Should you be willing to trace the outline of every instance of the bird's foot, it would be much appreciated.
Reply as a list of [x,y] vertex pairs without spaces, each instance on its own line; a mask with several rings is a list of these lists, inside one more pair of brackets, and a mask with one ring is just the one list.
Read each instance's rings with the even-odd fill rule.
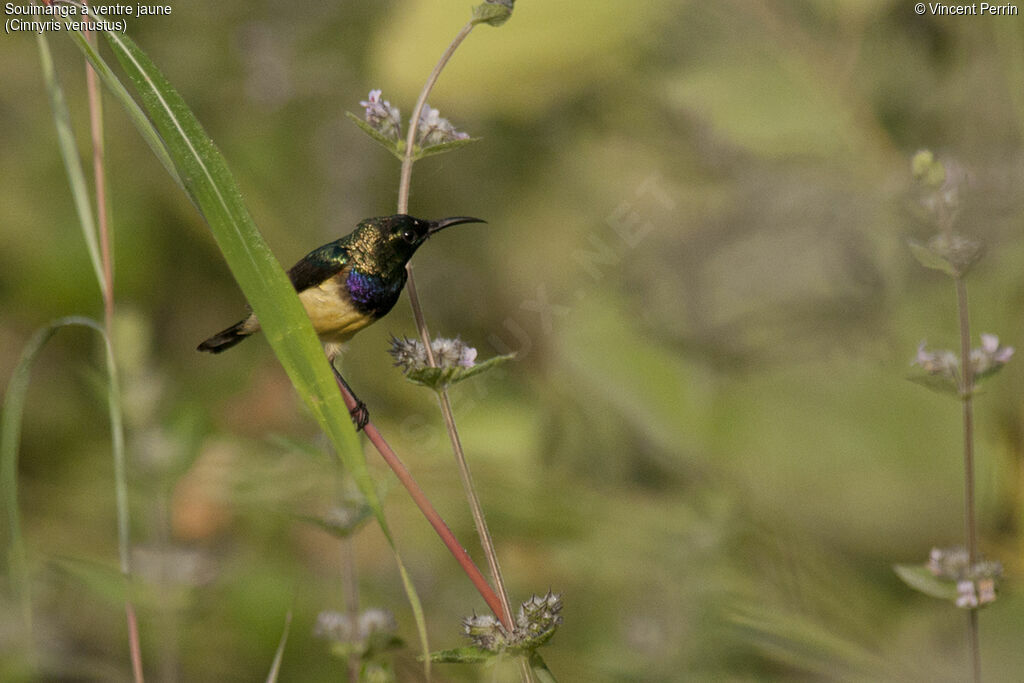
[[366,404],[361,400],[357,398],[356,406],[349,411],[357,432],[361,431],[369,423],[369,413]]

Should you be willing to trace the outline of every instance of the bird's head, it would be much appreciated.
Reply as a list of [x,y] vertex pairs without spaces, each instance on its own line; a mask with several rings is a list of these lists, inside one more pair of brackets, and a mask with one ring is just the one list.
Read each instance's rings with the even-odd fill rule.
[[386,273],[404,267],[416,251],[430,236],[450,226],[466,223],[484,223],[482,219],[470,217],[453,217],[436,220],[419,219],[405,214],[399,214],[390,216],[365,219],[360,225],[354,246],[357,260],[363,271]]

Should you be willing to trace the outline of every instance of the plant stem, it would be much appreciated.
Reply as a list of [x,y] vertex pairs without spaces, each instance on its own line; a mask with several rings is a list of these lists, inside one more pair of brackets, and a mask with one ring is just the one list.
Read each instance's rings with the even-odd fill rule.
[[963,279],[959,277],[955,279],[956,285],[958,304],[961,350],[961,362],[962,374],[960,388],[963,408],[964,463],[965,473],[965,513],[966,541],[970,564],[977,562],[977,537],[974,492],[974,463],[973,440],[974,425],[973,414],[973,371],[970,360],[970,329],[966,285]]
[[[501,602],[466,551],[456,538],[402,462],[371,421],[364,426],[363,431],[398,478],[446,546],[453,555],[492,611],[507,629],[511,631],[512,623],[503,613]],[[351,411],[357,404],[349,391],[339,381],[339,387],[346,404]]]
[[[970,332],[968,303],[966,285],[962,276],[956,276],[955,281],[957,295],[961,349],[961,382],[960,391],[962,403],[964,461],[964,484],[965,488],[964,503],[966,542],[969,561],[969,566],[973,567],[978,561],[977,530],[975,507],[974,456],[973,386],[974,382],[970,356]],[[974,680],[979,683],[981,679],[981,669],[978,616],[976,609],[970,609],[968,615],[968,637]]]
[[512,624],[512,614],[495,549],[472,478],[455,423],[450,401],[446,391],[442,390],[437,393],[445,423],[475,525],[481,541],[492,577],[495,583],[505,616],[502,623]]
[[980,683],[982,679],[981,670],[980,645],[979,638],[978,609],[970,609],[968,612],[968,630],[969,646],[972,658],[972,663],[973,679],[976,683]]
[[[511,608],[493,542],[478,498],[461,443],[447,391],[442,389],[438,394],[441,409],[460,475],[475,524],[501,604],[501,610],[495,612],[510,631],[513,627]],[[405,152],[401,172],[398,201],[398,213],[407,213],[410,188],[414,146],[419,118],[431,90],[455,51],[476,25],[471,21],[464,25],[445,51],[425,83],[409,120]],[[438,367],[431,347],[429,330],[424,318],[419,299],[411,262],[407,265],[408,279],[406,286],[419,335],[424,345],[430,367]]]
[[[104,298],[105,326],[109,335],[112,331],[114,310],[113,275],[113,262],[108,215],[108,208],[105,178],[105,151],[102,101],[97,74],[91,65],[86,64],[86,74],[90,121],[90,129],[93,152],[93,164],[96,196],[97,222],[100,235],[101,256],[104,272]],[[92,32],[86,32],[86,39],[96,47],[96,38]]]
[[[340,539],[341,553],[343,589],[345,597],[345,607],[353,632],[356,631],[359,620],[359,603],[358,582],[354,543],[350,535]],[[354,654],[348,657],[348,676],[350,683],[359,683],[360,658]]]
[[475,24],[470,20],[459,32],[445,51],[425,83],[411,115],[408,126],[409,129],[406,138],[405,154],[402,165],[399,189],[398,208],[398,213],[404,214],[408,212],[408,200],[410,188],[412,166],[414,162],[413,154],[419,118],[428,96],[442,71],[455,51],[472,30]]
[[[103,299],[111,400],[111,421],[116,427],[113,434],[115,482],[120,562],[121,571],[127,583],[131,581],[128,495],[123,426],[120,405],[120,391],[114,351],[114,314],[113,263],[105,175],[105,150],[102,102],[98,76],[91,65],[86,64],[86,78],[88,97],[97,215],[103,270]],[[134,679],[138,683],[144,681],[137,616],[129,593],[124,601],[129,638],[129,647]],[[95,48],[97,44],[94,32],[87,31],[84,36]]]

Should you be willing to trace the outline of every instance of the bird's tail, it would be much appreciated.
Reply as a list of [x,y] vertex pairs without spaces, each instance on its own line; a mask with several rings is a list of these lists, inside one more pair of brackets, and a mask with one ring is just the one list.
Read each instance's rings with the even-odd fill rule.
[[237,344],[258,330],[258,326],[249,324],[251,319],[247,318],[203,341],[197,348],[200,351],[204,351],[214,353],[219,353]]

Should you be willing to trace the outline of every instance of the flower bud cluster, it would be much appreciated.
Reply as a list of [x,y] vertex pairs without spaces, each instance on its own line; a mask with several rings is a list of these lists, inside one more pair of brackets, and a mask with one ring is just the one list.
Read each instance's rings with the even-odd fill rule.
[[933,548],[926,566],[932,574],[939,578],[956,581],[957,590],[956,605],[962,608],[975,608],[995,601],[997,584],[1003,570],[1001,563],[982,559],[971,565],[967,550],[961,546],[951,548]]
[[963,167],[953,162],[942,163],[930,150],[921,150],[914,155],[911,162],[912,175],[917,183],[920,196],[919,200],[923,209],[937,223],[941,230],[948,231],[956,219],[961,203],[961,194],[969,179]]
[[510,635],[495,617],[488,615],[467,617],[463,622],[464,633],[470,638],[474,646],[490,652],[499,652],[507,650],[522,651],[532,651],[549,640],[563,620],[561,615],[562,603],[560,596],[550,591],[542,596],[534,596],[521,604],[516,619],[516,629]]
[[313,632],[313,636],[338,643],[350,643],[366,641],[375,634],[393,634],[397,629],[397,623],[394,616],[390,611],[378,608],[371,608],[360,613],[355,621],[347,614],[329,610],[321,612],[318,616]]
[[[1002,368],[1012,357],[1015,351],[1014,347],[1001,345],[998,336],[986,333],[981,335],[981,346],[970,351],[970,360],[972,377],[977,380],[992,374]],[[950,380],[955,383],[960,381],[961,374],[960,359],[955,353],[949,350],[928,351],[923,341],[919,346],[916,357],[912,364],[917,365],[930,375],[936,375]]]
[[535,647],[549,640],[563,620],[561,615],[562,603],[560,596],[549,591],[545,596],[534,596],[521,604],[516,620],[517,627],[515,635],[525,642]]
[[463,633],[469,637],[475,647],[492,652],[497,652],[503,650],[507,640],[505,629],[493,615],[474,615],[463,620]]
[[[438,367],[443,368],[460,367],[469,368],[474,366],[477,354],[477,350],[457,338],[453,339],[438,337],[431,342],[431,349]],[[389,352],[394,359],[394,364],[407,374],[412,371],[419,370],[429,367],[429,361],[424,345],[420,340],[392,337]]]
[[[400,149],[400,144],[403,140],[402,125],[400,110],[388,101],[382,99],[382,92],[379,88],[370,91],[368,98],[360,103],[365,110],[363,127],[375,138],[394,152]],[[417,123],[416,143],[422,151],[448,143],[469,140],[470,136],[464,132],[458,131],[448,119],[441,117],[439,110],[425,105],[420,114]]]

